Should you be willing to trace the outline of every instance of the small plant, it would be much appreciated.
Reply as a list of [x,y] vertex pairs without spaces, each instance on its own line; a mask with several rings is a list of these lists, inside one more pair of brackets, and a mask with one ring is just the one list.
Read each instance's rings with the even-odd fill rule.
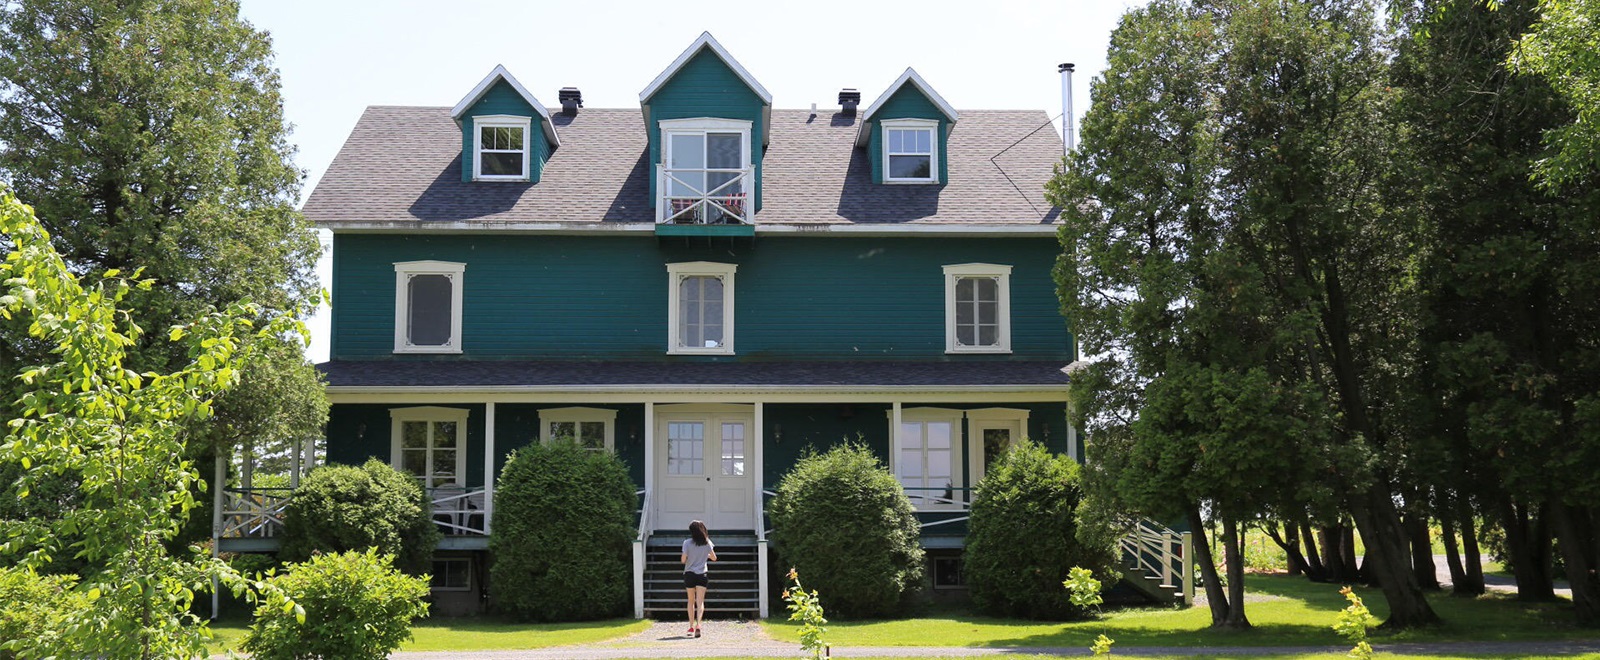
[[1339,590],[1351,604],[1338,613],[1335,623],[1332,627],[1334,631],[1355,644],[1348,656],[1364,660],[1370,660],[1375,653],[1367,640],[1369,628],[1378,622],[1351,587],[1347,586]]
[[257,660],[300,660],[312,658],[336,658],[358,660],[383,660],[411,636],[410,626],[413,619],[427,615],[428,578],[407,576],[393,567],[393,558],[373,550],[315,555],[307,562],[288,565],[287,572],[267,578],[267,582],[277,587],[258,603],[254,619],[241,647]]
[[791,568],[787,577],[793,582],[793,586],[783,592],[782,597],[787,601],[790,612],[789,621],[797,621],[801,623],[800,636],[802,649],[814,660],[822,658],[827,646],[823,640],[827,622],[817,591],[806,592],[801,583],[796,569]]
[[[1063,582],[1063,586],[1068,590],[1071,602],[1075,606],[1085,610],[1094,608],[1097,612],[1104,599],[1101,595],[1102,583],[1093,577],[1092,570],[1075,566],[1070,569],[1068,579]],[[1110,655],[1115,640],[1102,633],[1094,641],[1090,648],[1095,656]]]

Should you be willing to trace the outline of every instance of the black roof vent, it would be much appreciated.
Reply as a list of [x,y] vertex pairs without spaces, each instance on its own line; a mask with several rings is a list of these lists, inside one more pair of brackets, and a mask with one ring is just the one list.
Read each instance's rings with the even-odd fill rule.
[[843,88],[839,94],[839,102],[842,108],[842,114],[849,116],[854,116],[861,101],[861,94],[857,89],[851,88]]
[[576,115],[578,108],[582,107],[582,96],[580,90],[575,87],[564,87],[559,90],[558,95],[559,100],[562,106],[562,113],[570,116]]

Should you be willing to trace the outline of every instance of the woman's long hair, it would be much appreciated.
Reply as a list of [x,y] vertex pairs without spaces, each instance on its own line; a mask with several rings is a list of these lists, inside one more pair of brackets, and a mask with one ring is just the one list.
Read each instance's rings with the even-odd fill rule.
[[709,542],[709,536],[706,525],[700,519],[690,522],[689,531],[696,546],[706,546]]

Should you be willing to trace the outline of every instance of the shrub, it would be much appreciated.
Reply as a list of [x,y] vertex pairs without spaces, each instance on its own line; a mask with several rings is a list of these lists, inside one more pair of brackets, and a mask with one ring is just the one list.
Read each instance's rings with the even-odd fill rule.
[[1089,546],[1079,539],[1077,509],[1082,496],[1078,465],[1069,457],[1052,455],[1044,447],[1025,440],[1000,457],[976,486],[965,555],[966,580],[975,605],[988,612],[1004,616],[1060,620],[1085,614],[1072,604],[1062,585],[1073,566],[1091,567],[1094,572],[1106,572],[1112,556],[1109,547]]
[[42,575],[20,568],[0,567],[0,659],[16,658],[26,650],[28,657],[88,655],[87,650],[64,645],[67,641],[62,635],[68,615],[87,608],[88,603],[83,594],[71,590],[78,578],[64,575]]
[[911,504],[898,482],[864,444],[848,443],[821,454],[805,455],[781,480],[769,508],[775,546],[785,562],[805,575],[815,589],[827,595],[829,611],[844,617],[886,616],[895,612],[905,596],[921,585],[923,562],[919,527]]
[[267,579],[278,590],[269,590],[240,646],[256,660],[296,660],[321,659],[381,660],[411,637],[411,620],[427,615],[428,605],[422,601],[429,591],[427,578],[407,576],[392,568],[394,558],[370,549],[364,552],[320,554],[303,563],[288,565],[286,573]]
[[496,486],[490,548],[495,559],[490,572],[490,586],[496,608],[521,620],[566,621],[594,619],[622,614],[629,608],[631,592],[631,542],[635,532],[634,519],[638,507],[635,487],[621,461],[610,453],[587,451],[567,441],[521,448],[509,457]]
[[284,541],[279,556],[286,561],[304,561],[317,552],[363,551],[375,547],[380,554],[393,557],[397,568],[412,575],[423,575],[431,569],[432,555],[441,535],[431,520],[431,502],[413,478],[373,458],[361,467],[330,465],[311,471],[296,491],[286,510]]

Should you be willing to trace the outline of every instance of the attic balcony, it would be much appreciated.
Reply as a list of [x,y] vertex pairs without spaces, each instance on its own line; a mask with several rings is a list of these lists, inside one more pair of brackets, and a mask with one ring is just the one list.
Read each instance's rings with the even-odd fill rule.
[[754,189],[752,168],[733,169],[723,168],[671,168],[660,164],[657,168],[658,196],[656,207],[657,234],[664,236],[751,236],[755,233],[752,218],[754,211],[749,193]]

